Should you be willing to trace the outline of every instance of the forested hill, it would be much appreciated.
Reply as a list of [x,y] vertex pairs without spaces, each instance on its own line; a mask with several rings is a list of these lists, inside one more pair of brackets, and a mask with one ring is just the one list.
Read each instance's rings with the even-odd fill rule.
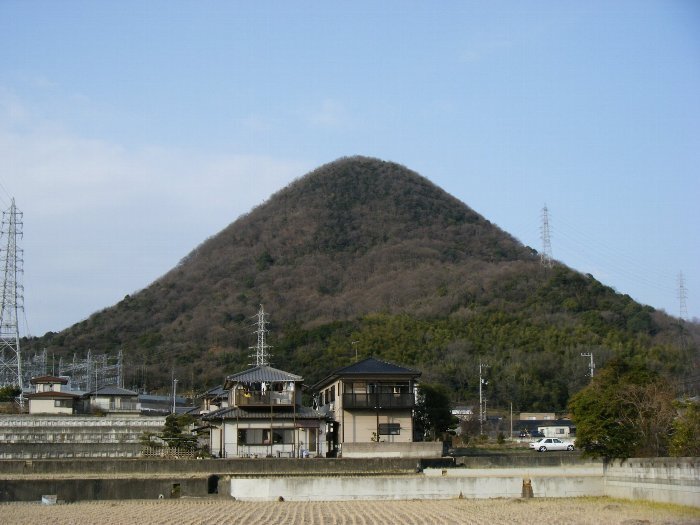
[[273,366],[303,375],[309,385],[332,369],[369,354],[423,371],[423,380],[446,384],[456,399],[470,401],[478,394],[478,362],[490,364],[489,406],[514,402],[514,409],[563,409],[570,394],[586,384],[587,362],[579,354],[592,351],[599,363],[616,354],[629,354],[672,376],[680,383],[698,375],[698,326],[678,321],[635,302],[589,277],[558,264],[543,270],[536,253],[421,176],[397,164],[355,156],[330,163],[302,177],[192,251],[178,266],[148,287],[64,331],[23,342],[27,351],[46,349],[55,356],[124,351],[127,362],[126,387],[168,387],[173,366],[181,386],[201,391],[250,363],[250,348],[254,343],[252,318],[262,303],[268,313]]

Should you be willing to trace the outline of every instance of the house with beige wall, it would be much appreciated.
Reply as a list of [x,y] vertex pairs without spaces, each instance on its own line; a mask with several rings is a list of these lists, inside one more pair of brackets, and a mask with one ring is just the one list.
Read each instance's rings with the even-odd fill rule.
[[35,391],[27,395],[29,403],[29,414],[46,414],[69,415],[75,413],[79,403],[80,396],[69,392],[65,392],[61,390],[68,384],[68,378],[45,375],[33,378],[29,381],[34,387]]
[[389,442],[394,443],[409,442],[413,441],[414,428],[413,413],[416,401],[415,391],[420,372],[370,357],[348,366],[336,370],[311,387],[317,393],[319,409],[327,414],[330,421],[326,435],[329,450],[336,451],[345,443]]

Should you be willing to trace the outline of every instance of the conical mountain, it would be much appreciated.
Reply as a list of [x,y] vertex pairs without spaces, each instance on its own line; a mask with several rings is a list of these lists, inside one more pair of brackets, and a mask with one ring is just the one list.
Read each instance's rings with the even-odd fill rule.
[[302,177],[200,245],[174,269],[148,287],[63,332],[28,342],[56,353],[124,351],[131,371],[126,380],[133,387],[167,385],[171,367],[196,390],[202,390],[249,363],[250,347],[254,342],[252,318],[262,303],[269,314],[273,365],[303,375],[309,382],[359,356],[373,355],[423,370],[426,379],[447,384],[459,398],[474,394],[476,362],[485,357],[493,360],[491,373],[505,380],[492,394],[492,400],[514,400],[521,407],[562,408],[571,392],[585,384],[586,363],[580,358],[581,349],[594,349],[601,359],[623,351],[651,357],[663,349],[672,360],[655,359],[659,367],[685,369],[692,363],[692,333],[680,346],[677,328],[669,318],[561,265],[545,272],[536,253],[421,176],[397,164],[362,156],[333,161]]

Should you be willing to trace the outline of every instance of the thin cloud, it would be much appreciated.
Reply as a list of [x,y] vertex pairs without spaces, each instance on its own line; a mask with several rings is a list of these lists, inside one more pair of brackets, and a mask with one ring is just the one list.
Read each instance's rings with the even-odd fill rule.
[[329,128],[336,128],[343,127],[349,124],[350,119],[349,114],[343,105],[338,101],[331,99],[324,99],[321,103],[320,107],[310,113],[309,122],[316,127]]

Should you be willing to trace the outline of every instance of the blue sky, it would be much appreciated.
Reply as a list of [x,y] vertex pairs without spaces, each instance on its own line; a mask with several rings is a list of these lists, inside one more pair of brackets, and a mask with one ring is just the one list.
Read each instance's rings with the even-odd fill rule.
[[692,1],[574,2],[282,2],[64,1],[0,0],[0,206],[7,208],[12,196],[24,214],[25,334],[61,330],[156,280],[199,244],[300,175],[341,156],[363,154],[397,162],[419,172],[528,245],[540,249],[540,215],[545,202],[549,210],[553,257],[645,303],[679,316],[678,275],[684,272],[688,317],[700,317],[700,210],[700,3]]

